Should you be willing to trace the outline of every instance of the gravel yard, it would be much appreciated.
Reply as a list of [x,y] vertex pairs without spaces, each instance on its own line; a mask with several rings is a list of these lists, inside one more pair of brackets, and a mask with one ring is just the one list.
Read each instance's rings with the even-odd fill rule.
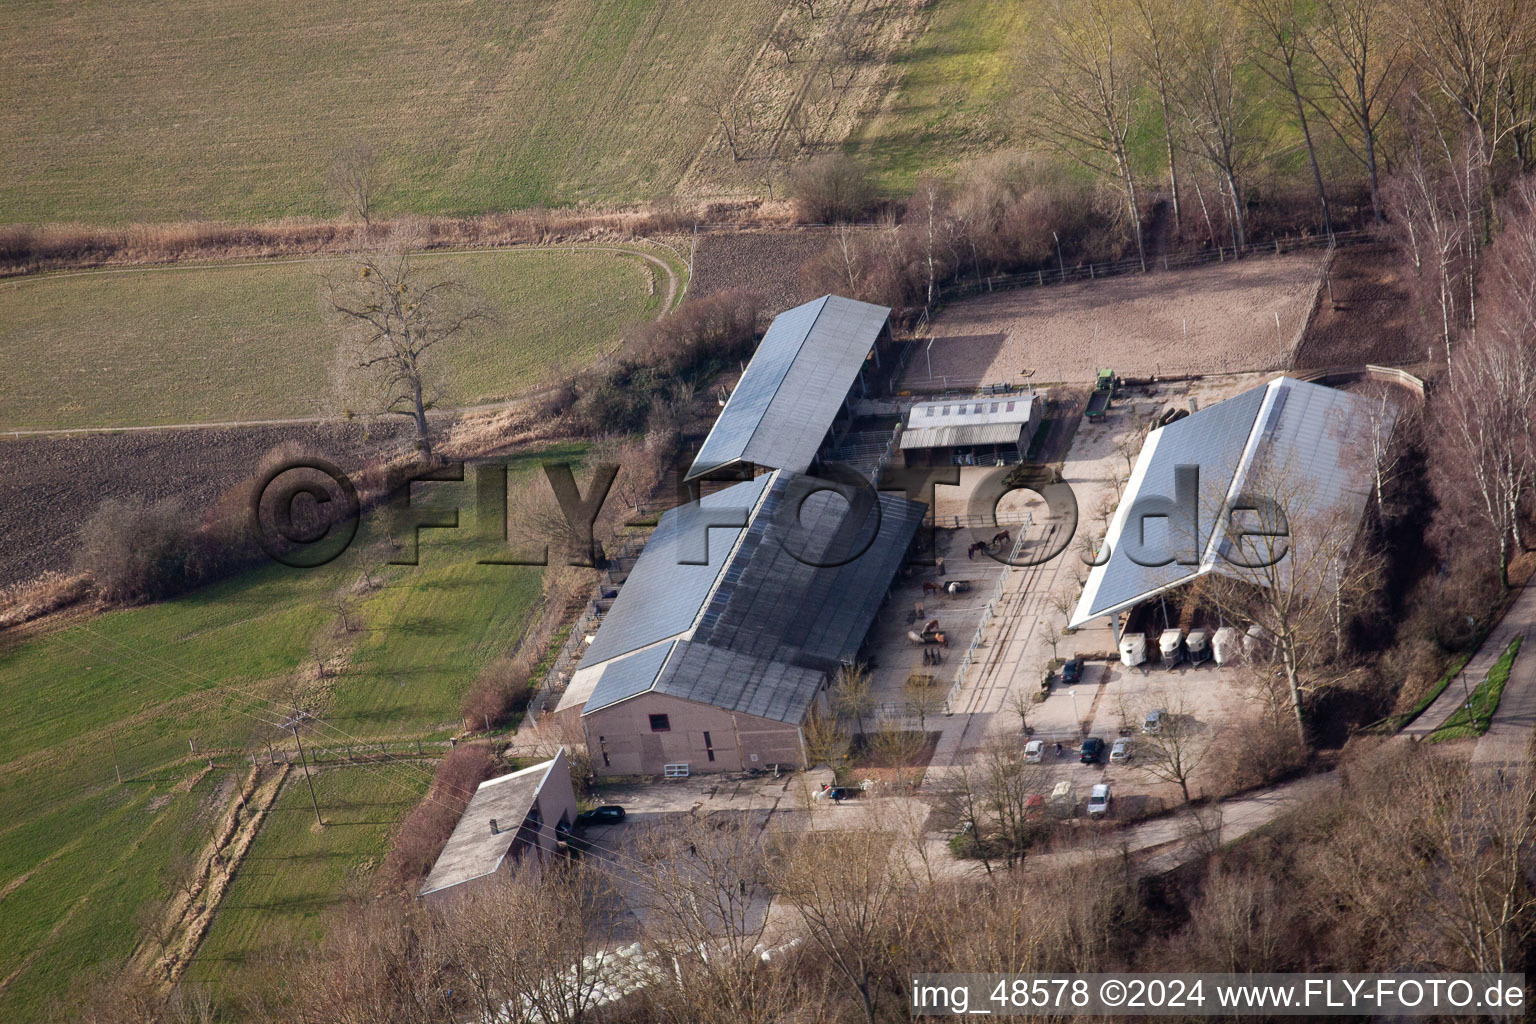
[[1108,367],[1127,377],[1271,369],[1281,363],[1280,345],[1293,346],[1314,303],[1322,254],[1312,253],[1279,257],[1262,257],[1194,269],[1035,288],[1012,289],[961,301],[946,308],[933,322],[934,341],[927,357],[916,353],[902,382],[906,387],[967,387],[985,383],[1019,382],[1021,372],[1033,370],[1036,382],[1091,382],[1098,367]]

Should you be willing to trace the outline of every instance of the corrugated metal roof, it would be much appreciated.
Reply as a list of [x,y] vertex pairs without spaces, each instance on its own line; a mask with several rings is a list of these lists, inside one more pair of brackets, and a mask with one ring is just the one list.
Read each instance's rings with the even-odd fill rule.
[[[700,503],[704,511],[686,506],[665,512],[583,658],[582,665],[595,664],[682,633],[690,627],[727,562],[727,558],[771,476],[762,476],[705,496]],[[700,529],[698,515],[709,516],[711,510],[740,510],[740,527]],[[686,564],[700,553],[696,549],[701,541],[707,541],[708,565]]]
[[669,641],[603,662],[598,667],[598,675],[584,704],[589,709],[605,707],[646,691],[654,685],[677,642]]
[[[1281,377],[1152,432],[1143,447],[1106,536],[1111,555],[1105,565],[1094,567],[1070,623],[1073,627],[1137,604],[1169,588],[1212,570],[1241,575],[1227,558],[1230,543],[1224,532],[1212,542],[1221,509],[1269,467],[1280,467],[1296,477],[1292,501],[1304,492],[1307,508],[1286,510],[1291,521],[1326,510],[1356,524],[1368,496],[1353,443],[1367,432],[1380,411],[1357,395],[1287,377]],[[1169,519],[1148,517],[1140,522],[1148,547],[1166,546],[1170,552],[1194,553],[1193,564],[1140,565],[1129,556],[1125,532],[1132,507],[1142,495],[1175,497],[1174,470],[1182,464],[1199,467],[1198,532],[1193,540],[1173,534],[1177,528]]]
[[628,592],[639,582],[645,595],[667,594],[670,578],[684,568],[671,559],[641,557],[560,704],[561,709],[582,703],[587,713],[650,690],[798,725],[827,674],[856,656],[927,507],[884,493],[860,524],[845,523],[847,503],[822,492],[807,494],[813,479],[780,471],[758,480],[772,481],[743,536],[714,578],[707,598],[673,602],[693,608],[695,614],[665,642],[622,657],[607,654],[665,622],[669,628],[682,620],[681,614],[649,617],[640,631],[631,612],[618,624],[619,642],[604,638]]
[[1014,423],[1025,424],[1031,418],[1035,395],[1026,393],[1006,395],[980,395],[963,398],[928,401],[915,404],[908,414],[907,429],[914,429],[943,426]]
[[689,479],[737,461],[798,472],[808,468],[890,314],[890,308],[829,295],[783,312],[774,319],[736,388],[712,428],[689,471]]
[[901,435],[900,446],[902,450],[929,448],[997,444],[1017,444],[1020,440],[1025,423],[1000,423],[995,424],[960,425],[927,427],[907,430]]

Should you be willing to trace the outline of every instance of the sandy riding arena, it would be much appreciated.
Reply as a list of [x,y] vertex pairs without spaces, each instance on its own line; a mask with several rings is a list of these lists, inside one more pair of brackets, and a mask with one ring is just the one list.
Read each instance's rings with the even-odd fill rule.
[[902,383],[913,388],[963,387],[1002,382],[1018,383],[1029,370],[1036,382],[1088,382],[1100,366],[1133,376],[1273,369],[1289,361],[1319,288],[1320,252],[1280,257],[1258,257],[1194,269],[997,292],[953,303],[934,320],[931,350],[914,352]]

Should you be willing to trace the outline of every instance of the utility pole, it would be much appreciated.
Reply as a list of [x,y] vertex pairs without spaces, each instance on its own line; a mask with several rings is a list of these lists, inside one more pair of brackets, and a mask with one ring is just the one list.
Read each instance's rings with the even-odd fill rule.
[[114,767],[118,786],[122,784],[122,779],[117,751],[115,743],[115,733],[109,733],[109,738],[111,745],[114,762]]
[[318,803],[299,734],[298,726],[307,713],[300,711],[284,722],[282,727],[290,729],[295,739],[315,813],[318,824],[323,827],[324,823],[319,810]]

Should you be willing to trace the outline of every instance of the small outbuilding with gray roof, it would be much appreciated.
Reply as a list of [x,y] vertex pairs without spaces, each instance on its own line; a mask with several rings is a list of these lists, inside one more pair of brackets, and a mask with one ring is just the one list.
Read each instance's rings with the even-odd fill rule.
[[566,756],[562,750],[553,759],[480,783],[420,891],[421,898],[434,902],[444,902],[479,890],[517,872],[542,870],[543,864],[563,854],[562,848],[576,819],[577,809]]
[[989,465],[1012,465],[1022,461],[1041,419],[1040,402],[1031,392],[980,395],[919,402],[909,409],[900,441],[905,466]]

